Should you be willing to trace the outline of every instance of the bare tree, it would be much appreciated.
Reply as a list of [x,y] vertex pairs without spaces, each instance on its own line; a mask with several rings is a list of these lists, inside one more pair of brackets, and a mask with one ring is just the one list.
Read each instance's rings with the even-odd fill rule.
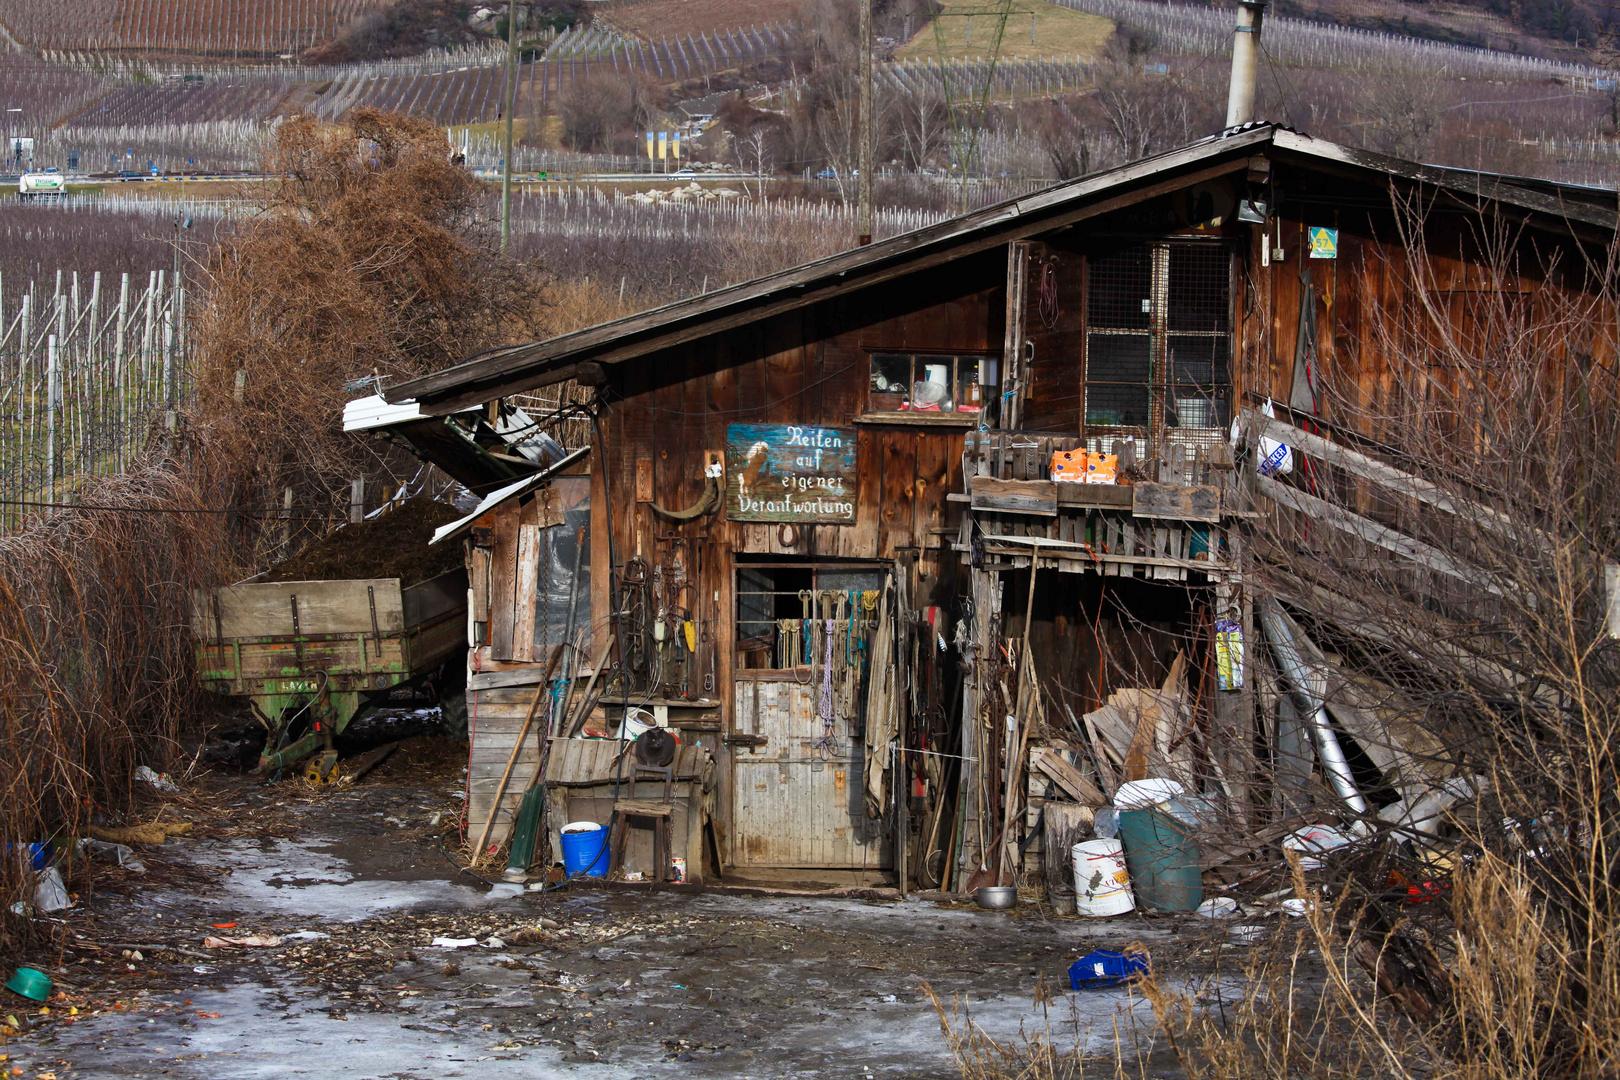
[[1421,160],[1427,156],[1435,131],[1447,102],[1446,87],[1442,80],[1418,75],[1389,75],[1367,82],[1358,102],[1358,111],[1363,118],[1359,127],[1369,148],[1402,158]]
[[584,151],[602,151],[610,148],[615,135],[631,126],[643,109],[638,108],[638,95],[633,85],[623,80],[603,75],[593,75],[571,83],[561,97],[559,108],[564,141],[572,148]]
[[902,91],[891,90],[883,96],[884,112],[894,117],[903,165],[911,169],[918,170],[926,168],[944,145],[948,115],[943,93],[939,86],[930,81],[921,86],[909,87]]

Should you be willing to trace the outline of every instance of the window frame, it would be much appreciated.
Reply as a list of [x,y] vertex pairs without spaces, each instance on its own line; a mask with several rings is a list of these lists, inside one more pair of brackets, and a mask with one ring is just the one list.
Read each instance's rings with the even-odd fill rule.
[[[1210,383],[1207,399],[1214,400],[1224,389],[1228,415],[1233,409],[1235,349],[1238,326],[1238,261],[1242,256],[1238,242],[1226,237],[1160,237],[1137,242],[1151,253],[1148,285],[1149,319],[1147,329],[1093,328],[1092,277],[1100,253],[1087,252],[1082,261],[1081,356],[1081,399],[1078,421],[1082,436],[1133,436],[1158,441],[1169,432],[1205,432],[1222,430],[1224,425],[1218,412],[1211,418],[1216,422],[1205,427],[1169,423],[1170,404],[1178,382],[1172,369],[1171,340],[1201,337],[1226,341],[1226,381]],[[1214,248],[1226,254],[1226,327],[1221,331],[1170,330],[1171,251],[1176,248]],[[1106,382],[1092,379],[1093,336],[1147,338],[1147,379],[1143,382]],[[1142,388],[1147,394],[1147,424],[1111,424],[1091,422],[1092,387]]]
[[[914,347],[861,346],[867,358],[867,376],[862,410],[855,422],[926,424],[957,427],[975,427],[987,414],[994,415],[991,399],[986,396],[984,384],[980,384],[980,407],[967,412],[959,407],[965,384],[963,378],[964,360],[980,366],[987,360],[996,363],[999,378],[1002,355],[1000,351],[965,349],[921,349]],[[910,401],[919,366],[929,361],[947,358],[952,361],[951,383],[953,408],[948,411],[910,408],[894,409],[873,408],[873,368],[879,357],[906,356],[910,362],[910,378],[905,400]],[[973,381],[977,383],[976,370]]]

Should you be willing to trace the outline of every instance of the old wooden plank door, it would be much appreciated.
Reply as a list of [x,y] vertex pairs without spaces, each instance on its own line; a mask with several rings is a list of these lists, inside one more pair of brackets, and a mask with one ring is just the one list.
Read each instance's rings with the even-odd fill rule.
[[[832,741],[822,743],[824,728],[819,709],[820,684],[812,685],[809,667],[778,670],[738,670],[734,678],[732,864],[741,867],[774,867],[880,869],[886,864],[888,845],[877,836],[878,830],[865,820],[862,742],[851,737],[845,720],[835,721]],[[765,741],[750,748],[750,737]]]

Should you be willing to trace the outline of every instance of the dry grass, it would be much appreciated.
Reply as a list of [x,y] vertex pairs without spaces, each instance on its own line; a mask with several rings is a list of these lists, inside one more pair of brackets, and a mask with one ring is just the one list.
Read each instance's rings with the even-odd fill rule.
[[[223,545],[223,516],[191,512],[203,506],[199,493],[180,471],[151,460],[122,476],[84,486],[81,501],[94,509],[70,510],[33,518],[24,528],[0,537],[0,761],[5,764],[0,802],[0,833],[9,844],[52,839],[65,846],[98,813],[117,814],[128,804],[136,766],[168,767],[196,722],[199,700],[189,635],[190,590],[213,581]],[[0,862],[0,885],[5,905],[31,894],[32,880],[20,853],[7,853]],[[14,951],[38,927],[8,912],[0,933],[0,951]]]
[[[1061,7],[1046,0],[1019,0],[1011,4],[999,53],[1000,58],[1032,58],[1058,56],[1094,57],[1101,52],[1116,29],[1111,20]],[[951,12],[1000,10],[998,5],[966,0],[943,0],[940,6],[946,14],[936,29],[932,22],[924,23],[895,55],[902,59],[939,59],[942,39],[945,55],[953,59],[989,59],[998,16],[974,15],[969,43],[969,19]],[[1032,41],[1031,15],[1035,21]]]

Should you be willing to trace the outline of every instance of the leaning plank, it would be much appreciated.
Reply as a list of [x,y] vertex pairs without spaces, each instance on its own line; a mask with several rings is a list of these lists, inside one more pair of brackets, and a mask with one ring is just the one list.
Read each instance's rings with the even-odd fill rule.
[[1108,804],[1108,798],[1056,751],[1048,749],[1040,751],[1032,751],[1032,763],[1079,803],[1091,806],[1103,806]]
[[1266,568],[1276,596],[1291,606],[1310,613],[1349,632],[1393,649],[1420,664],[1431,664],[1436,657],[1453,666],[1471,682],[1493,693],[1514,695],[1528,691],[1540,703],[1558,707],[1559,703],[1554,690],[1460,643],[1479,640],[1459,625],[1426,612],[1412,611],[1414,618],[1403,620],[1384,617],[1344,595],[1304,579],[1277,565]]
[[1508,593],[1490,581],[1480,571],[1459,563],[1442,551],[1308,493],[1259,475],[1254,478],[1259,493],[1281,504],[1401,556],[1411,561],[1506,599]]
[[1550,551],[1551,539],[1508,515],[1473,501],[1454,498],[1436,485],[1376,459],[1249,408],[1244,408],[1242,414],[1246,423],[1252,426],[1257,437],[1263,435],[1289,445],[1358,476],[1378,483],[1399,494],[1408,496],[1515,540],[1534,540]]

